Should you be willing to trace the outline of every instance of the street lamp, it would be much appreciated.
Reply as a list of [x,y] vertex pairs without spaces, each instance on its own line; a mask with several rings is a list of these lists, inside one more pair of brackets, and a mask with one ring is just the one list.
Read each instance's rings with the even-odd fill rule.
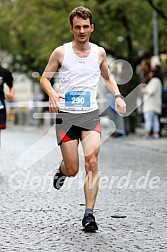
[[156,65],[160,65],[159,52],[159,41],[158,26],[157,16],[158,16],[156,11],[154,9],[153,14],[153,56],[151,62],[152,67]]

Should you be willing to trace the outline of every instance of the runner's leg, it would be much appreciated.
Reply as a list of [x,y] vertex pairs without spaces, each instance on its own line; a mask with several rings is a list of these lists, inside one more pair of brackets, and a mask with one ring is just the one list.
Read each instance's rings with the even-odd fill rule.
[[78,147],[79,142],[76,138],[75,140],[71,140],[66,142],[62,142],[61,146],[60,146],[63,159],[63,161],[61,165],[61,170],[63,173],[65,175],[69,177],[71,176],[75,176],[78,172],[79,168],[79,164]]
[[96,198],[98,191],[99,178],[98,177],[98,156],[100,147],[100,133],[95,131],[83,131],[82,134],[82,144],[85,157],[85,166],[86,174],[84,186],[85,199],[86,203],[86,209],[93,209],[95,204]]

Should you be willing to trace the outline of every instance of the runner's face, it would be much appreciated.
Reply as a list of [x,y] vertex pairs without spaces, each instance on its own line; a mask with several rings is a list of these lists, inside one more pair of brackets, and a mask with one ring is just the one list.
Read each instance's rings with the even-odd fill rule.
[[74,16],[73,22],[73,26],[71,26],[71,32],[72,32],[74,36],[74,40],[78,41],[79,42],[83,43],[89,40],[89,38],[92,31],[93,33],[94,27],[94,25],[92,24],[90,24],[90,20],[88,19],[85,20],[81,18],[75,17]]

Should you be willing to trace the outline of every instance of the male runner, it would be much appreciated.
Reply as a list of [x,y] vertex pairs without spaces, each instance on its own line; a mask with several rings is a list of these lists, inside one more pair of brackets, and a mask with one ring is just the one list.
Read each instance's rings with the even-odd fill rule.
[[[66,177],[74,176],[78,173],[79,167],[79,160],[78,149],[79,139],[81,141],[85,158],[85,163],[86,179],[84,184],[84,188],[86,207],[82,224],[86,231],[93,231],[98,229],[93,212],[94,207],[98,190],[98,159],[100,140],[100,127],[99,114],[96,97],[96,93],[100,75],[104,78],[109,88],[115,96],[115,105],[116,109],[120,114],[126,112],[126,105],[123,98],[120,93],[117,84],[109,72],[106,60],[106,55],[104,49],[94,44],[89,41],[90,36],[94,29],[92,21],[92,14],[90,10],[81,6],[74,9],[69,15],[70,29],[73,35],[73,41],[58,47],[52,52],[48,63],[44,71],[40,81],[42,89],[49,95],[49,104],[50,112],[55,112],[57,115],[56,126],[58,143],[60,146],[63,160],[54,177],[54,187],[58,190],[62,186]],[[59,92],[55,92],[51,85],[50,80],[53,74],[58,71],[59,75]],[[90,187],[92,181],[96,181]]]

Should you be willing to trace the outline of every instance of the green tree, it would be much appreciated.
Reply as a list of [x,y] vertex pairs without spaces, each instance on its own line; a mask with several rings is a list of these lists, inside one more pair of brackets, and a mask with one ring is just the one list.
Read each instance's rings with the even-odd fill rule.
[[151,56],[153,51],[152,35],[152,19],[153,9],[156,9],[159,14],[158,20],[159,24],[159,30],[160,52],[166,53],[166,17],[167,9],[166,0],[137,0],[133,1],[129,0],[87,0],[83,1],[51,0],[1,0],[0,5],[1,18],[0,21],[0,49],[11,55],[11,65],[14,70],[24,72],[30,75],[33,71],[37,71],[41,73],[47,61],[49,56],[53,49],[63,43],[72,39],[71,33],[69,31],[69,27],[68,16],[70,11],[75,7],[79,5],[84,5],[90,8],[94,14],[95,30],[91,37],[92,41],[104,47],[107,53],[111,54],[116,58],[126,59],[135,68],[143,58],[147,58]]
[[136,67],[142,59],[151,57],[153,53],[153,26],[152,22],[153,12],[156,10],[158,14],[159,36],[159,49],[160,53],[167,53],[166,42],[167,7],[166,0],[87,0],[0,0],[0,11],[1,15],[0,22],[0,50],[11,56],[11,70],[25,73],[32,78],[32,72],[37,72],[42,73],[50,55],[54,48],[72,39],[69,29],[68,15],[73,8],[80,5],[84,5],[91,9],[94,15],[95,31],[91,37],[92,42],[104,47],[107,53],[112,55],[117,59],[125,59],[131,64],[134,70],[134,74],[132,80],[126,85],[120,86],[121,92],[125,95],[139,83],[138,77],[135,73]]

